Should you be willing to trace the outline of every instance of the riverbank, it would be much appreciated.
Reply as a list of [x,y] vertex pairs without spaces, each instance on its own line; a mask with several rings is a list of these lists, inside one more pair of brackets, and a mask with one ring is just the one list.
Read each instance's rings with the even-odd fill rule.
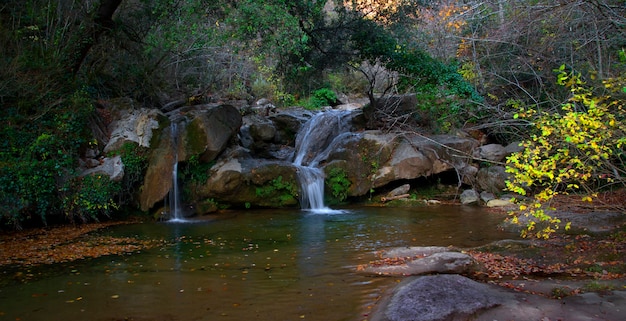
[[0,266],[22,266],[26,267],[67,262],[88,258],[94,258],[107,255],[116,255],[138,251],[153,246],[159,242],[158,240],[143,240],[136,238],[119,238],[98,235],[95,231],[116,225],[136,223],[136,218],[126,221],[122,221],[87,223],[78,225],[45,227],[46,228],[36,228],[7,232],[0,234]]

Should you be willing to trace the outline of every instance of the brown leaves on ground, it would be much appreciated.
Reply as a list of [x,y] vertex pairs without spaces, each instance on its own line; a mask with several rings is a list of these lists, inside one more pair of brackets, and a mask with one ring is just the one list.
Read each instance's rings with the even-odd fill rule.
[[93,231],[121,223],[109,222],[111,223],[94,223],[77,226],[68,226],[48,228],[43,228],[11,232],[0,235],[0,266],[11,265],[19,265],[30,266],[74,261],[79,259],[99,257],[105,255],[111,255],[129,253],[154,246],[156,242],[152,240],[142,240],[134,238],[88,235]]
[[592,202],[583,201],[581,195],[573,194],[559,194],[555,195],[550,204],[550,206],[555,208],[559,211],[569,211],[577,213],[583,213],[591,211],[600,210],[626,211],[626,189],[618,189],[620,190],[607,191],[598,193],[596,197],[594,197]]
[[599,279],[604,280],[626,278],[626,232],[619,231],[605,237],[582,235],[575,236],[565,235],[556,236],[546,241],[538,242],[532,245],[531,254],[526,253],[522,250],[505,253],[494,253],[494,251],[480,251],[476,250],[468,251],[485,269],[476,273],[475,278],[491,280],[497,283],[501,280],[514,279],[535,276],[543,277],[548,276],[556,276]]

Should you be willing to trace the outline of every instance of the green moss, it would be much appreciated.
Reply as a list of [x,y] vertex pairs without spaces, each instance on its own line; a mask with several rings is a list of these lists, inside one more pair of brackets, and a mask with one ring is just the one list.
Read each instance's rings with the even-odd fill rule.
[[150,145],[152,148],[156,148],[160,144],[161,136],[163,133],[165,128],[169,128],[171,122],[170,121],[166,116],[160,115],[156,118],[159,124],[159,128],[152,129],[152,136],[150,140]]
[[329,170],[327,174],[326,181],[326,186],[329,187],[330,192],[333,197],[337,202],[341,202],[345,200],[348,195],[348,191],[352,183],[348,178],[348,176],[345,170],[338,167],[334,167]]
[[199,118],[195,118],[192,122],[187,125],[185,139],[189,154],[200,154],[204,152],[206,148],[206,136],[205,132],[203,128],[202,120]]
[[134,142],[126,142],[119,148],[121,149],[109,153],[109,157],[119,155],[121,158],[124,165],[124,177],[122,183],[122,191],[124,194],[131,195],[142,182],[148,165],[148,149],[140,146]]
[[291,205],[297,203],[298,189],[296,185],[292,182],[287,180],[283,180],[283,176],[279,176],[271,181],[266,185],[262,186],[256,188],[256,196],[267,200],[267,202],[273,203],[278,206],[282,206]]
[[615,290],[617,288],[613,285],[608,283],[602,283],[597,281],[593,281],[583,286],[582,290],[586,292],[603,292]]

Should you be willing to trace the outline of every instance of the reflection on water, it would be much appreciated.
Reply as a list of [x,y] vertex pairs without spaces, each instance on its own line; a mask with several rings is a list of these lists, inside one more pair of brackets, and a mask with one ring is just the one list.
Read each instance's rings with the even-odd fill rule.
[[[324,214],[297,210],[280,210],[233,212],[218,219],[204,219],[189,223],[148,223],[115,227],[99,233],[166,240],[163,246],[133,254],[89,260],[45,268],[43,274],[25,283],[0,287],[0,320],[278,320],[362,320],[381,293],[396,283],[394,278],[379,278],[356,274],[354,267],[373,259],[373,251],[396,246],[448,246],[472,247],[515,236],[496,230],[502,216],[482,212],[475,208],[441,206],[420,208],[359,208]],[[8,284],[12,274],[4,272],[2,284]]]

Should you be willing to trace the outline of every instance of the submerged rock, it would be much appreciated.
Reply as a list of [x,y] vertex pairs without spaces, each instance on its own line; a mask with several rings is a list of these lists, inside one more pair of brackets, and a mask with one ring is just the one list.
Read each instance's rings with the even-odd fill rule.
[[[409,247],[407,248],[397,248],[386,251],[382,254],[383,259],[381,264],[375,263],[360,269],[362,272],[377,275],[396,276],[421,275],[435,273],[458,274],[467,274],[473,272],[479,267],[476,261],[468,254],[457,252],[445,247]],[[384,259],[393,259],[388,261]],[[400,259],[400,261],[395,260]]]

